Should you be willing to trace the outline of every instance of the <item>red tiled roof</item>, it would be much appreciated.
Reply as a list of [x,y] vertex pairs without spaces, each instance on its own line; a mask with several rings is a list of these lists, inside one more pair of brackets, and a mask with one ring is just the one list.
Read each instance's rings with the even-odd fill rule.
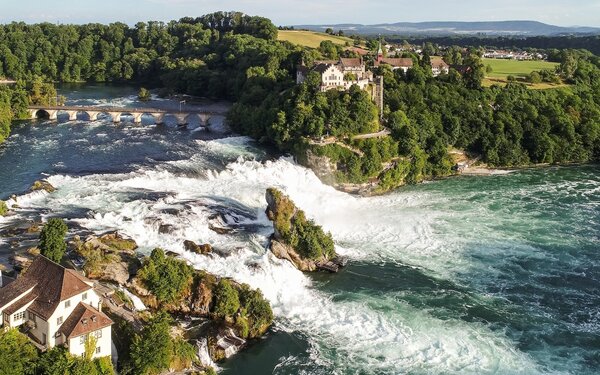
[[0,306],[6,305],[28,290],[32,288],[31,294],[36,297],[29,309],[47,321],[60,302],[83,292],[92,289],[90,285],[86,283],[86,279],[75,271],[66,269],[60,265],[42,256],[37,256],[24,274],[23,274],[15,281],[0,290]]
[[362,66],[362,59],[360,58],[340,58],[340,60],[341,64],[345,67],[358,67]]
[[0,289],[0,307],[6,306],[8,304],[12,302],[21,295],[25,293],[34,287],[36,283],[32,283],[28,280],[22,278],[18,278],[18,279]]
[[76,337],[96,331],[111,325],[114,323],[110,318],[100,311],[96,310],[87,304],[80,302],[69,316],[64,322],[59,330],[62,333],[68,338]]
[[410,58],[382,58],[381,61],[375,61],[375,66],[379,66],[381,64],[386,64],[390,65],[394,67],[409,67],[409,68],[413,66],[413,60]]
[[37,295],[34,293],[29,293],[14,303],[4,310],[4,313],[11,315],[37,298]]
[[434,56],[430,58],[431,66],[433,67],[444,68],[448,68],[449,66],[443,59],[442,57]]

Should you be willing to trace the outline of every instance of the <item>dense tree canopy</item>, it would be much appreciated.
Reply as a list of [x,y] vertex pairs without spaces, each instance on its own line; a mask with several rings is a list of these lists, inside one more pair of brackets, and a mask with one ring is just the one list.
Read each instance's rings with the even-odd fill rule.
[[64,221],[59,218],[51,218],[44,226],[40,234],[40,238],[39,247],[42,255],[55,262],[60,262],[65,253],[67,245],[65,239],[68,228]]
[[148,288],[156,297],[159,303],[167,304],[179,301],[183,294],[190,285],[193,279],[193,268],[187,264],[185,261],[166,256],[162,249],[158,248],[153,250],[150,257],[146,259],[143,268],[139,271],[138,275]]

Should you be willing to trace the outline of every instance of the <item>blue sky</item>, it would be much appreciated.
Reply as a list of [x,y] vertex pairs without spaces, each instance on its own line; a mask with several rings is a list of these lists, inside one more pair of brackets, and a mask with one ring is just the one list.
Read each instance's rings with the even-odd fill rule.
[[249,14],[269,17],[278,25],[307,24],[359,23],[368,24],[389,22],[507,20],[534,20],[564,26],[600,26],[600,0],[414,0],[220,0],[9,0],[0,0],[0,22],[4,23],[13,21],[77,23],[98,22],[104,23],[118,21],[133,24],[137,21],[178,19],[184,16],[197,16],[218,10],[238,10]]

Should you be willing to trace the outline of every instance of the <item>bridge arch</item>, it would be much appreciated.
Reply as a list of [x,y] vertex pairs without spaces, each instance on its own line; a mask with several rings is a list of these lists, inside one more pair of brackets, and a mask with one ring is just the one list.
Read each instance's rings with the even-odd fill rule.
[[41,109],[29,109],[30,118],[33,119],[49,119],[53,120],[57,118],[57,110],[43,109],[39,108]]

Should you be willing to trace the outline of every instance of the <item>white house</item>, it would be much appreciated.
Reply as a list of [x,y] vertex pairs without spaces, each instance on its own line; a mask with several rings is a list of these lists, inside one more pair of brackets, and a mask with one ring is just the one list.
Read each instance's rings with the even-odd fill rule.
[[450,66],[444,61],[442,57],[436,56],[432,56],[430,59],[433,76],[436,77],[440,75],[441,74],[448,74]]
[[[372,78],[372,73],[366,71],[365,65],[361,58],[341,58],[337,61],[333,60],[327,61],[317,61],[312,68],[302,65],[297,66],[297,83],[299,84],[305,81],[310,72],[317,72],[321,77],[320,91],[326,91],[332,89],[340,89],[347,90],[353,85],[357,85],[362,89],[366,88]],[[351,76],[353,78],[346,79]]]
[[111,330],[112,320],[101,311],[102,298],[93,290],[93,283],[73,270],[67,269],[42,256],[37,256],[27,270],[14,281],[0,288],[0,324],[9,328],[18,327],[43,351],[58,345],[65,345],[71,354],[78,356],[85,354],[85,342],[95,343],[93,358],[111,356]]

